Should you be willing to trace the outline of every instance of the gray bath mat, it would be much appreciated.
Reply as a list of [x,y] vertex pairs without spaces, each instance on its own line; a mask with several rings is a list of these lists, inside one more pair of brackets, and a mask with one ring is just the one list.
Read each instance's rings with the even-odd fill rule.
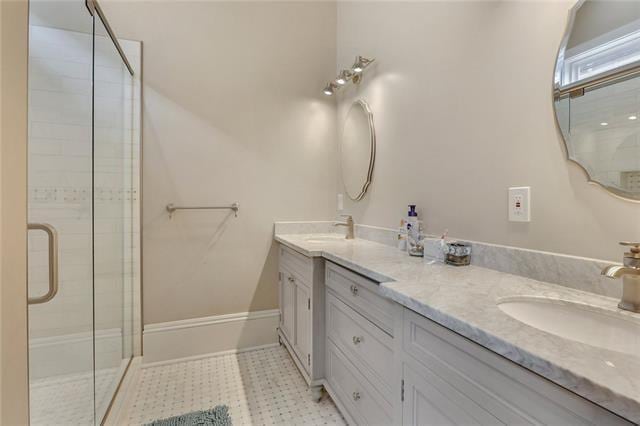
[[224,405],[219,405],[212,409],[203,411],[197,411],[181,415],[159,420],[156,420],[144,426],[231,426],[232,424],[228,406]]

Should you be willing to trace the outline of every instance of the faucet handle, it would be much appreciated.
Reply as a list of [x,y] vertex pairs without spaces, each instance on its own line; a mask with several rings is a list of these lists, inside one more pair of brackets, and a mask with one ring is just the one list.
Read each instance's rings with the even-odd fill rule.
[[620,245],[630,247],[630,253],[634,254],[635,255],[640,255],[640,242],[630,242],[624,241],[619,243]]
[[624,254],[625,257],[629,257],[637,259],[640,259],[640,243],[635,243],[628,241],[620,241],[620,245],[622,246],[629,247],[629,252]]

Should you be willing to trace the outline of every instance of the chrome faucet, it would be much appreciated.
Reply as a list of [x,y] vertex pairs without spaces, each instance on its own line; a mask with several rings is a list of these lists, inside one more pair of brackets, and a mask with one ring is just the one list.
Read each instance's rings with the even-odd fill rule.
[[633,312],[640,313],[640,243],[620,242],[621,245],[630,247],[629,252],[624,253],[623,265],[611,265],[604,268],[601,273],[605,276],[613,279],[618,278],[623,278],[623,293],[622,298],[618,306],[621,309]]
[[345,238],[351,240],[349,239],[354,239],[354,223],[353,219],[351,215],[340,215],[341,217],[345,217],[347,221],[343,222],[336,222],[335,221],[334,226],[344,226],[347,228],[347,232]]

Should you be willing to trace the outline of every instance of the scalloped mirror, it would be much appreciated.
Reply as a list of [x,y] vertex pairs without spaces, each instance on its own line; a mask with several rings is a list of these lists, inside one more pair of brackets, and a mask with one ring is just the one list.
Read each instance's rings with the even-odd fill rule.
[[565,142],[568,159],[580,165],[587,174],[589,181],[599,184],[616,195],[631,200],[640,201],[640,1],[583,0],[578,2],[571,10],[567,29],[559,50],[554,77],[554,104],[557,121]]

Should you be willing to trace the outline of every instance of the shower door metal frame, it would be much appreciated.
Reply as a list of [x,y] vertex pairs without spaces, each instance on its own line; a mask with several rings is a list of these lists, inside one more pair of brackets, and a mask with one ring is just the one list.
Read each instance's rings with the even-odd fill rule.
[[[97,0],[85,0],[85,4],[90,14],[95,20],[96,16],[100,19],[102,24],[106,30],[120,57],[132,77],[134,75],[134,71],[112,28],[111,27],[107,18]],[[135,354],[133,352],[129,359],[122,375],[119,380],[118,384],[105,411],[102,419],[94,419],[100,422],[96,424],[102,425],[111,413],[115,400],[131,367]],[[140,232],[140,239],[139,243],[140,251],[139,257],[142,262],[142,256],[141,252],[142,248],[142,232]],[[142,299],[140,299],[140,306],[137,307],[140,311],[141,322],[142,320]],[[95,371],[95,346],[94,348],[94,373]],[[141,188],[139,188],[139,196],[141,201]],[[140,274],[140,287],[142,282],[142,274]],[[94,398],[96,397],[95,388],[94,390]],[[94,414],[95,412],[95,399],[94,401]],[[140,289],[140,295],[142,295],[142,289]],[[94,313],[95,311],[95,300],[94,302]],[[140,167],[138,172],[141,173]],[[140,343],[141,347],[142,352],[142,343]],[[142,334],[140,331],[140,339]],[[140,145],[140,151],[142,150]],[[95,32],[95,23],[94,30]],[[141,132],[140,139],[142,134]]]
[[99,16],[110,38],[114,44],[123,62],[132,76],[134,75],[134,71],[114,33],[108,21],[97,0],[85,0],[85,4],[91,15],[95,17],[95,13]]

